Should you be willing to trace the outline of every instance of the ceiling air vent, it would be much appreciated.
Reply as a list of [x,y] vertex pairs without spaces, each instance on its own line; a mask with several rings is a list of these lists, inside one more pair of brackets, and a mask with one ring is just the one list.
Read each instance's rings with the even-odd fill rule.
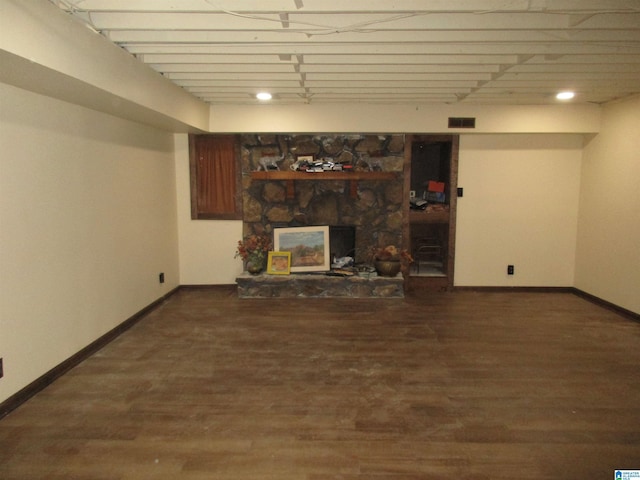
[[473,117],[448,117],[448,128],[475,128],[475,123],[476,119]]

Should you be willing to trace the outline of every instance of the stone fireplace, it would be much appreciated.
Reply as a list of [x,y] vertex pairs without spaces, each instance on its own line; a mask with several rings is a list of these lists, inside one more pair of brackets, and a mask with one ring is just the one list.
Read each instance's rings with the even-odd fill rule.
[[[402,210],[404,198],[403,189],[404,135],[319,134],[315,135],[259,134],[241,136],[241,159],[243,179],[243,236],[255,233],[271,233],[275,227],[287,227],[322,225],[355,227],[355,259],[358,264],[367,262],[372,247],[393,244],[402,247]],[[287,172],[299,156],[313,156],[314,160],[323,160],[352,165],[355,172],[376,171],[397,173],[392,179],[378,180],[360,179],[355,184],[355,190],[350,180],[322,180],[323,173],[307,173],[309,180],[295,180],[292,192],[286,181],[265,179],[261,180],[252,179],[249,173],[263,169],[266,163],[276,164],[279,170]],[[345,178],[349,178],[349,173],[345,172]]]

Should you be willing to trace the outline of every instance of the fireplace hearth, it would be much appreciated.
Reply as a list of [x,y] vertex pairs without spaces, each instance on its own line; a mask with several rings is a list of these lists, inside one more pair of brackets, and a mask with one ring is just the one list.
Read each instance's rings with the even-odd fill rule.
[[296,273],[287,276],[263,274],[259,275],[252,275],[244,273],[235,279],[238,286],[238,297],[243,298],[271,298],[275,297],[286,298],[302,297],[307,298],[315,297],[326,298],[344,297],[357,298],[404,298],[404,292],[403,286],[404,280],[400,273],[395,277],[385,277],[379,276],[374,272],[351,276],[334,276],[323,274]]

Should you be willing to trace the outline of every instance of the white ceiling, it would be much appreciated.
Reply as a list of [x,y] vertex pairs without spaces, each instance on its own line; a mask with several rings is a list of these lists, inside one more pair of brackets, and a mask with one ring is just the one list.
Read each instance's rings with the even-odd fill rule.
[[428,103],[541,104],[556,102],[553,95],[560,90],[575,90],[575,102],[603,103],[640,92],[640,0],[51,0],[192,94],[211,104],[253,104],[256,92],[267,90],[274,94],[276,104],[352,102],[387,103]]

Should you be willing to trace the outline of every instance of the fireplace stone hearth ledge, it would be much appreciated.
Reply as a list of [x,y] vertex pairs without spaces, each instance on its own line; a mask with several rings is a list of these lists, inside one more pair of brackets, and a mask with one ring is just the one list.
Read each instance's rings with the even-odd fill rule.
[[236,280],[238,287],[238,297],[243,298],[266,298],[277,297],[281,298],[308,297],[333,298],[337,297],[358,298],[404,298],[404,280],[401,273],[394,277],[383,277],[376,274],[347,276],[334,276],[323,274],[313,274],[299,273],[288,275],[275,275],[265,274],[253,275],[243,272]]

